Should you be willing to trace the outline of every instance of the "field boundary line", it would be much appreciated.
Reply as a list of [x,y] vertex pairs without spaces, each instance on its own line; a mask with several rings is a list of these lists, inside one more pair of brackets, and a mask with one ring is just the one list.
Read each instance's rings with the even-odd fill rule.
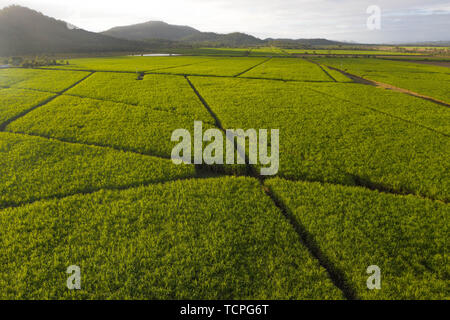
[[[294,178],[278,175],[276,177],[283,180],[293,182],[318,183],[323,185],[338,186],[350,188],[358,188],[371,191],[375,191],[383,194],[395,196],[403,196],[401,197],[411,196],[419,199],[447,204],[449,204],[449,201],[418,194],[410,190],[400,191],[373,181],[363,178],[355,174],[350,173],[337,167],[333,167],[333,168],[353,179],[355,184],[349,184],[337,182],[320,180],[318,179],[310,179]],[[266,180],[271,178],[262,178],[262,180]]]
[[[352,300],[356,299],[356,296],[350,287],[346,283],[345,279],[342,272],[340,272],[320,250],[317,246],[313,246],[314,241],[311,235],[306,235],[306,230],[302,226],[301,227],[289,212],[287,208],[270,189],[265,186],[263,177],[257,174],[256,168],[253,165],[246,163],[247,171],[248,172],[247,176],[258,180],[263,191],[271,200],[274,205],[280,210],[282,215],[290,224],[299,237],[300,242],[325,270],[328,274],[330,279],[333,283],[343,294],[347,299]],[[206,101],[201,95],[194,85],[190,81],[188,77],[186,78],[201,101],[215,119],[216,119],[218,128],[222,131],[225,131],[220,121],[217,116],[212,110]],[[237,152],[237,145],[235,145],[235,149]]]
[[[418,64],[429,65],[447,68],[450,68],[450,60],[446,60],[442,59],[438,60],[418,60],[400,59],[396,59],[381,57],[378,58],[380,59],[398,62],[406,62]],[[443,63],[446,65],[441,65]]]
[[327,76],[333,80],[333,82],[338,82],[335,78],[331,76],[329,72],[325,70],[321,64],[317,62],[310,60],[306,58],[300,58],[306,61],[317,65]]
[[[167,113],[173,115],[175,115],[181,117],[185,117],[187,118],[191,116],[191,115],[179,113],[172,111],[160,109],[144,105],[132,103],[106,99],[94,98],[86,96],[67,93],[65,93],[61,95],[63,96],[74,97],[74,98],[87,99],[104,102],[108,102],[112,103],[119,104],[127,105],[133,107],[139,107],[146,108],[159,112]],[[208,121],[204,121],[204,122],[209,123]]]
[[445,133],[430,127],[421,124],[392,114],[388,113],[372,107],[366,106],[357,102],[343,98],[327,93],[318,90],[310,87],[307,87],[308,89],[317,93],[338,99],[352,104],[384,115],[405,122],[431,131],[437,134],[438,134],[442,135],[446,137],[450,137],[450,134]]
[[273,78],[269,78],[251,77],[238,77],[239,79],[258,80],[280,81],[285,82],[304,83],[333,83],[333,81],[312,80],[301,80],[291,79]]
[[216,78],[241,79],[254,80],[277,81],[285,82],[308,83],[333,83],[333,81],[311,80],[300,80],[292,79],[270,78],[253,77],[239,76],[239,77],[224,75],[201,74],[197,74],[165,73],[159,73],[155,72],[153,73],[147,73],[145,74],[158,75],[180,76],[183,77],[205,77]]
[[[147,73],[147,72],[149,73],[160,70],[164,70],[178,68],[184,67],[201,64],[206,63],[213,61],[216,61],[225,60],[225,58],[221,58],[217,59],[212,59],[205,61],[193,63],[182,65],[167,67],[152,69],[143,72]],[[211,58],[210,56],[209,58]]]
[[375,87],[379,87],[384,89],[388,89],[419,98],[450,108],[450,103],[428,96],[406,89],[388,84],[380,82],[366,78],[352,74],[334,67],[326,66],[331,69],[339,72],[358,83],[375,86]]
[[223,131],[224,131],[221,122],[218,117],[210,107],[206,101],[194,85],[190,80],[188,76],[185,76],[185,78],[192,89],[197,96],[200,101],[210,114],[213,119],[214,119],[216,127],[217,127]]
[[103,70],[83,69],[73,69],[67,68],[63,69],[51,68],[38,67],[34,67],[32,68],[17,68],[20,69],[26,69],[43,70],[56,71],[60,71],[65,72],[63,71],[78,72],[86,72],[95,73],[99,72],[99,73],[103,72],[108,73],[115,73],[132,74],[136,74],[136,71],[125,71],[115,70],[117,71],[111,70]]
[[[298,179],[286,177],[279,175],[277,177],[284,180],[294,182],[317,183],[332,185],[337,186],[360,188],[373,191],[377,191],[381,193],[402,196],[413,196],[420,199],[439,202],[448,204],[448,201],[440,200],[422,195],[418,195],[412,192],[402,192],[386,187],[378,185],[371,181],[364,180],[358,176],[339,170],[342,172],[352,177],[356,184],[354,185],[335,182],[325,182],[321,180]],[[55,141],[67,144],[89,147],[113,150],[119,152],[123,152],[142,156],[152,158],[166,160],[171,160],[171,157],[167,156],[140,152],[127,149],[123,149],[106,145],[68,140],[62,138],[58,138],[31,133],[20,132],[4,131],[4,133],[23,136],[40,138],[52,141]],[[258,175],[256,169],[252,166],[247,164],[247,168],[246,173],[239,174],[216,171],[201,166],[203,165],[196,165],[196,171],[203,175],[208,174],[212,174],[217,177],[232,176],[241,176],[258,179],[263,182],[268,178]],[[225,128],[219,127],[220,130],[225,132]]]
[[[162,75],[184,77],[206,77],[229,78],[237,78],[236,76],[230,75],[197,74],[189,73],[177,73],[161,72],[147,71],[143,71],[144,75]],[[279,78],[272,78],[254,77],[238,76],[239,79],[259,80],[276,81],[288,82],[309,83],[330,83],[335,81],[311,80],[285,79]],[[66,69],[55,69],[35,68],[31,69],[43,70],[64,71],[76,71],[98,73],[108,73],[131,74],[137,74],[133,71],[124,71],[102,70]],[[270,58],[269,60],[274,58]]]
[[289,208],[275,192],[261,181],[261,186],[266,195],[271,198],[276,207],[280,210],[285,219],[289,222],[299,238],[300,243],[305,247],[312,256],[312,257],[318,261],[320,266],[328,273],[330,279],[334,285],[336,287],[341,291],[347,300],[359,300],[354,290],[347,279],[344,273],[324,254],[319,245],[311,233],[295,217]]
[[[413,196],[417,198],[444,203],[448,203],[448,201],[435,198],[415,193],[409,190],[402,191],[378,184],[372,181],[365,180],[358,176],[347,172],[337,167],[333,168],[352,178],[355,184],[354,185],[335,182],[326,182],[330,184],[351,187],[358,187],[387,194],[403,196]],[[446,134],[436,130],[410,121],[369,107],[361,106],[375,112],[380,113],[385,116],[397,119],[431,131],[439,135],[450,136]],[[192,83],[187,79],[203,104],[217,121],[217,126],[221,131],[225,132],[225,131],[217,115],[212,110],[206,101]],[[266,177],[260,176],[254,166],[247,164],[247,173],[245,176],[256,178],[263,183]],[[344,99],[308,87],[311,91],[344,101],[354,105],[360,106],[358,103]],[[278,175],[278,177],[291,181],[297,181],[326,183],[324,181],[318,180],[296,179],[291,179]]]
[[57,93],[52,93],[55,95],[38,104],[13,117],[6,121],[0,125],[0,132],[5,131],[6,127],[13,122],[33,111],[40,107],[41,107],[49,103],[66,92],[74,87],[94,74],[94,72],[92,72],[67,88]]
[[29,88],[13,87],[3,87],[3,89],[8,89],[21,90],[36,91],[34,92],[48,93],[56,95],[60,94],[57,92],[48,91],[39,89]]
[[62,138],[48,136],[40,134],[23,132],[17,131],[3,131],[1,132],[12,134],[40,138],[44,139],[57,141],[63,143],[83,146],[90,147],[94,147],[107,149],[114,150],[118,152],[132,153],[132,154],[161,159],[167,160],[171,160],[171,157],[159,154],[154,154],[146,153],[124,148],[120,148],[112,146],[101,144],[96,143],[84,142]]
[[52,101],[59,96],[58,94],[54,94],[54,95],[49,98],[48,98],[34,106],[12,117],[1,124],[0,125],[0,132],[5,132],[6,127],[13,122],[26,115],[36,109],[42,106],[47,104]]
[[234,77],[239,77],[244,74],[254,69],[271,60],[272,58],[273,57],[269,57],[269,58],[249,68],[233,76]]
[[82,190],[75,192],[45,197],[33,200],[20,202],[10,205],[4,207],[0,207],[0,212],[4,210],[18,208],[34,204],[34,203],[51,201],[54,200],[60,200],[75,196],[85,196],[96,193],[102,191],[125,191],[142,187],[147,187],[149,186],[177,182],[175,181],[198,180],[224,177],[220,175],[204,175],[196,173],[195,175],[188,177],[182,177],[173,179],[157,181],[147,181],[136,183],[131,183],[127,185],[114,187],[102,187],[84,191]]

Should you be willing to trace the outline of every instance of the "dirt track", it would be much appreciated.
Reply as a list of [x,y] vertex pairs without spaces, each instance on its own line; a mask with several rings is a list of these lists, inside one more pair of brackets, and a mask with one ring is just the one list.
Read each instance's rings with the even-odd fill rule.
[[450,104],[444,101],[431,97],[420,94],[412,91],[394,86],[389,84],[383,83],[368,79],[348,73],[342,70],[330,66],[326,66],[329,68],[339,72],[343,74],[353,80],[354,82],[367,85],[370,85],[390,90],[392,90],[403,93],[430,101],[450,108]]

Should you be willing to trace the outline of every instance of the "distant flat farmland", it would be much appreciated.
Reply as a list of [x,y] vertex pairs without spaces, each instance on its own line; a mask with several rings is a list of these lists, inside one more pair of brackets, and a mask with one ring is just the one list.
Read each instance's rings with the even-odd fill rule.
[[284,51],[290,54],[305,54],[310,55],[312,54],[325,55],[380,55],[394,56],[401,55],[419,55],[419,53],[399,52],[383,50],[372,50],[338,49],[320,49],[314,50],[308,49],[302,50],[304,49],[286,49]]
[[[269,47],[254,49],[217,49],[213,57],[208,49],[197,49],[196,56],[83,58],[70,60],[68,65],[31,69],[13,68],[0,70],[0,262],[0,299],[448,299],[448,245],[450,202],[450,73],[447,68],[405,62],[365,58],[295,58],[304,51]],[[279,129],[279,169],[275,176],[260,176],[261,164],[175,164],[171,161],[172,133],[178,129],[194,130],[194,121],[201,121],[204,129]],[[66,290],[67,266],[79,265],[83,273],[83,290]],[[379,266],[383,278],[380,291],[367,288],[368,266]],[[393,86],[404,91],[371,85],[370,81]]]

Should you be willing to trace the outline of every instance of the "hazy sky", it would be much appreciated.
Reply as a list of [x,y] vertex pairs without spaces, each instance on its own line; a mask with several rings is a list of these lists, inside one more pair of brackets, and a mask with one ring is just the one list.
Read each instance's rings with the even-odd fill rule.
[[[380,43],[437,40],[450,40],[450,0],[291,0],[128,0],[124,1],[106,0],[0,0],[0,7],[15,4],[23,5],[90,31],[103,31],[115,26],[139,23],[151,20],[159,20],[174,24],[188,25],[203,31],[211,31],[223,33],[238,31],[248,33],[261,38],[273,37],[282,38],[323,38],[371,43]],[[368,30],[366,22],[369,15],[365,12],[370,5],[378,5],[381,9],[381,30]]]

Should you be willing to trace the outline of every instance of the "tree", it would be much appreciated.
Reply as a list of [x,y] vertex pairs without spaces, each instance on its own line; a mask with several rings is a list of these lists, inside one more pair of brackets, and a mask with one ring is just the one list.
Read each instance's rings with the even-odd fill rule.
[[20,57],[14,56],[16,57],[12,57],[11,60],[11,64],[14,66],[19,66],[23,63],[23,59],[24,58]]

